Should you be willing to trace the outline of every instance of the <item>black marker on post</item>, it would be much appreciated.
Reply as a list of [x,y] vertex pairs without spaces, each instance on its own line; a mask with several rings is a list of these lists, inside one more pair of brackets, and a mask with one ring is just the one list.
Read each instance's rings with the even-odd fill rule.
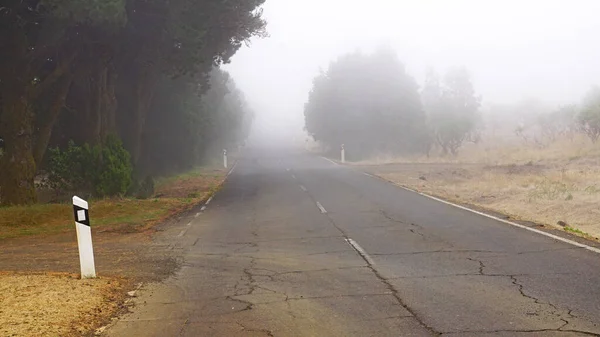
[[88,278],[95,278],[96,274],[94,260],[90,223],[88,202],[74,195],[73,200],[74,213],[76,228],[80,260],[81,276],[83,279]]

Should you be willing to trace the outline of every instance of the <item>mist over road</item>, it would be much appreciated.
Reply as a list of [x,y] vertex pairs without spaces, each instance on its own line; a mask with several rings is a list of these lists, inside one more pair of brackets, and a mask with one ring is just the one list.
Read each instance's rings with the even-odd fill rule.
[[363,173],[279,144],[271,147],[255,144],[244,151],[231,175],[203,213],[165,231],[161,242],[182,250],[183,264],[179,272],[163,284],[143,287],[132,311],[107,331],[108,336],[495,336],[578,336],[600,334],[600,286],[600,255],[593,252],[447,205],[399,188]]

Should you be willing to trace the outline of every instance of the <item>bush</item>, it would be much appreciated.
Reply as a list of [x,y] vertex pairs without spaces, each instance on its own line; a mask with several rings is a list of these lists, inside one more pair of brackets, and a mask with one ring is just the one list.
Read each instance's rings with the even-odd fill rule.
[[93,146],[86,144],[78,146],[71,141],[65,151],[58,148],[50,149],[49,156],[48,175],[44,182],[46,186],[55,190],[59,193],[73,192],[90,193],[97,197],[124,195],[131,184],[133,170],[129,155],[118,138],[110,135],[104,143]]
[[152,176],[147,176],[144,180],[140,181],[138,178],[134,177],[132,183],[127,192],[127,195],[135,197],[139,199],[147,199],[153,196],[155,192],[155,184],[154,180]]

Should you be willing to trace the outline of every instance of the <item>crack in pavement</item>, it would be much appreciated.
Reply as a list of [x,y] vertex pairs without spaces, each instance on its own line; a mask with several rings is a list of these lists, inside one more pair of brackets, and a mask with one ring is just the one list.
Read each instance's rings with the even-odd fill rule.
[[473,258],[468,258],[466,259],[474,262],[478,262],[479,264],[479,275],[484,275],[484,270],[485,266],[483,262],[480,260]]
[[[367,266],[366,266],[374,275],[386,288],[399,304],[401,306],[411,314],[420,325],[434,335],[441,335],[431,327],[426,324],[408,305],[404,303],[397,290],[374,266],[370,261],[371,259],[358,250],[357,248],[350,244],[351,239],[345,231],[334,222],[329,213],[325,215],[332,226],[338,230],[343,236],[346,240],[362,259],[366,262]],[[392,218],[387,218],[389,219],[395,222],[404,223]],[[381,209],[382,214],[387,217],[387,214]]]
[[[578,319],[578,317],[572,314],[573,309],[562,309],[550,302],[545,302],[534,296],[530,295],[525,292],[524,285],[520,283],[517,278],[520,275],[508,274],[505,275],[501,274],[486,274],[484,270],[486,264],[480,259],[469,257],[468,260],[480,263],[479,265],[478,275],[496,277],[507,277],[511,279],[511,283],[516,286],[521,296],[528,299],[532,300],[534,303],[543,307],[546,306],[550,308],[550,313],[558,318],[558,319],[564,323],[556,329],[549,329],[545,331],[567,331],[563,329],[570,324],[570,320],[574,319]],[[568,331],[582,333],[590,333],[577,330],[568,330]],[[537,316],[538,311],[534,312]]]
[[186,319],[182,325],[179,331],[178,335],[181,336],[182,336],[184,331],[187,326],[189,326],[190,320],[191,319],[187,318]]
[[300,240],[324,239],[333,238],[344,238],[344,236],[337,235],[335,236],[312,236],[294,237],[282,238],[266,240],[246,241],[238,242],[240,241],[234,241],[230,242],[224,241],[214,241],[213,243],[228,245],[243,244],[253,244],[273,242],[287,241]]
[[274,335],[272,331],[268,329],[252,329],[245,326],[245,325],[238,321],[236,321],[236,325],[237,324],[241,327],[243,331],[253,332],[257,332],[266,334],[266,336],[273,337],[274,337]]
[[600,334],[593,333],[589,332],[574,330],[565,330],[547,329],[515,330],[502,329],[498,330],[469,330],[461,331],[443,332],[442,335],[443,336],[461,335],[466,333],[473,334],[480,334],[500,333],[504,332],[513,333],[521,333],[521,332],[525,333],[546,332],[568,332],[577,333],[589,336],[600,336]]
[[499,254],[503,254],[503,252],[494,251],[480,250],[455,250],[441,249],[437,249],[439,250],[425,251],[410,252],[390,253],[373,253],[369,255],[374,256],[385,256],[408,255],[427,254],[446,253],[480,253]]

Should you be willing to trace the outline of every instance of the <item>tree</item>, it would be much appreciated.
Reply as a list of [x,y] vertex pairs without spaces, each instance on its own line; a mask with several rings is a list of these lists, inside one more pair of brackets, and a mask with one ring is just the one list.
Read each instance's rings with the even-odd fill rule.
[[[208,84],[201,85],[191,77],[180,77],[176,79],[164,78],[159,81],[156,94],[148,114],[147,131],[148,138],[143,139],[150,151],[144,151],[141,162],[144,173],[150,175],[171,173],[188,169],[201,162],[212,151],[235,147],[247,136],[247,130],[252,117],[240,91],[236,88],[235,83],[227,72],[216,68],[211,71]],[[164,110],[170,111],[167,115]]]
[[348,54],[331,63],[327,71],[323,71],[314,79],[308,102],[305,105],[305,127],[314,139],[331,148],[337,150],[341,144],[345,144],[349,156],[362,157],[378,153],[410,153],[424,150],[426,136],[425,117],[419,96],[415,80],[407,74],[403,65],[393,51],[383,49],[371,55],[356,53]]
[[468,71],[464,68],[454,68],[447,72],[442,84],[433,70],[429,72],[423,89],[421,93],[428,116],[429,125],[437,143],[442,149],[443,154],[457,154],[459,149],[466,140],[476,141],[477,126],[480,120],[479,109],[481,99],[476,96]]
[[[5,152],[0,162],[0,182],[3,204],[28,204],[37,200],[33,183],[36,172],[36,160],[39,156],[34,155],[35,141],[46,142],[46,135],[52,128],[56,116],[62,105],[71,82],[70,65],[78,54],[79,30],[82,25],[100,25],[104,26],[119,25],[124,22],[124,0],[95,0],[85,1],[53,0],[8,0],[0,9],[0,95],[2,103],[2,111],[0,123],[0,131],[5,141]],[[34,126],[38,112],[35,108],[35,102],[43,97],[49,101],[50,111],[46,112],[47,117],[39,129],[43,132],[36,136]]]
[[600,87],[592,87],[584,99],[583,107],[578,117],[578,121],[584,133],[595,143],[600,136]]
[[187,0],[173,0],[167,3],[159,0],[129,0],[128,13],[130,19],[123,42],[125,53],[120,65],[120,71],[123,75],[124,82],[117,93],[122,120],[121,133],[129,136],[124,139],[132,154],[133,163],[137,163],[143,152],[143,142],[147,113],[162,75],[173,77],[184,76],[195,76],[201,81],[207,82],[207,76],[213,67],[223,63],[227,63],[244,42],[254,36],[266,36],[265,28],[266,22],[261,18],[262,13],[258,8],[265,0],[234,0],[222,2]]
[[[35,201],[34,177],[41,167],[49,143],[65,147],[70,139],[93,145],[105,142],[109,134],[120,134],[136,165],[143,154],[145,141],[153,136],[146,132],[146,121],[159,81],[169,82],[178,77],[192,77],[196,83],[205,83],[213,67],[229,61],[230,57],[253,36],[265,36],[265,24],[258,8],[265,0],[234,0],[222,2],[189,0],[5,0],[0,7],[0,133],[4,142],[3,154],[0,158],[0,204],[27,204]],[[170,107],[163,110],[162,114],[169,114]]]

